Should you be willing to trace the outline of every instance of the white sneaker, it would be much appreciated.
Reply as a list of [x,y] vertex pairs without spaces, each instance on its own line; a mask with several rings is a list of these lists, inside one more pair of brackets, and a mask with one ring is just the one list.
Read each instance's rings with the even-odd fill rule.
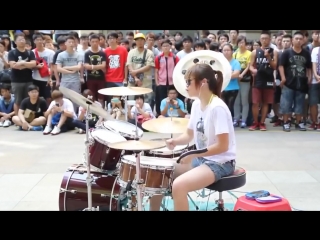
[[79,128],[78,133],[81,134],[85,133],[86,132],[81,129],[80,130]]
[[7,120],[5,120],[2,126],[5,127],[9,127],[11,125],[11,121]]
[[53,129],[49,126],[46,126],[43,132],[44,135],[48,135],[52,130]]
[[4,122],[0,122],[0,127],[3,127]]
[[55,126],[51,133],[51,135],[56,135],[60,134],[61,130],[61,129],[56,126]]

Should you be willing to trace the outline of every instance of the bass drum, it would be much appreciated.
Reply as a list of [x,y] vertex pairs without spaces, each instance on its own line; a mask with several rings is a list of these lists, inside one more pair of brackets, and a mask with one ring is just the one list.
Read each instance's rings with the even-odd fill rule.
[[[87,174],[86,167],[82,165],[74,165],[67,170],[64,175],[61,185],[59,197],[59,211],[82,211],[88,207],[88,195],[86,177],[87,179]],[[116,182],[116,176],[112,176],[95,171],[91,171],[92,176],[93,180],[92,185],[92,207],[99,207],[99,211],[110,211],[110,198],[119,196],[120,190],[120,186]],[[113,211],[117,211],[117,199],[112,199],[111,210]]]

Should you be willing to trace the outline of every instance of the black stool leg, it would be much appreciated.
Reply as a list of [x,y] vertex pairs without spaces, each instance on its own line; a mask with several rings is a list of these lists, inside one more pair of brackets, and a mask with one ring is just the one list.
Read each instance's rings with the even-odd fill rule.
[[219,196],[218,200],[216,200],[217,207],[212,210],[214,211],[225,211],[224,205],[224,201],[222,197],[222,192],[219,192]]

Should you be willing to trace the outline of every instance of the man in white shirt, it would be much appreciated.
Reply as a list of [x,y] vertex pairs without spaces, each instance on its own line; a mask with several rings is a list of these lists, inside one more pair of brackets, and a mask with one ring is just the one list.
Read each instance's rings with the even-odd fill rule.
[[187,37],[184,37],[182,41],[183,43],[183,50],[179,51],[176,55],[179,59],[181,59],[187,55],[188,54],[192,52],[193,52],[192,46],[193,44],[193,39],[189,36],[185,36]]
[[[76,114],[75,113],[73,104],[69,99],[63,98],[63,94],[58,90],[54,90],[52,93],[52,98],[53,100],[49,106],[46,115],[48,115],[47,120],[47,124],[43,132],[44,135],[47,135],[51,133],[51,135],[57,135],[61,133],[62,132],[66,132],[70,130],[74,129],[74,127],[73,120],[77,118]],[[54,127],[52,131],[52,129],[53,125]]]

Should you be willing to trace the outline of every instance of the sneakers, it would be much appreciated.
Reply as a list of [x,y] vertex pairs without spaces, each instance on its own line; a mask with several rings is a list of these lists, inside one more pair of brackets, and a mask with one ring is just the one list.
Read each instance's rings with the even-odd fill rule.
[[4,122],[0,122],[0,127],[3,127]]
[[307,130],[305,126],[304,122],[299,122],[301,123],[295,124],[295,128],[300,131],[306,131]]
[[9,127],[11,125],[11,121],[7,120],[4,121],[2,126],[5,127]]
[[236,120],[234,120],[233,125],[235,127],[239,127],[239,122]]
[[43,131],[43,127],[41,126],[34,126],[32,127],[28,130],[35,131]]
[[246,128],[247,126],[245,122],[242,122],[240,126],[242,128]]
[[46,126],[43,132],[43,135],[47,135],[51,133],[52,129],[50,126]]
[[253,131],[261,129],[260,128],[260,124],[258,123],[253,123],[253,125],[248,128],[250,130],[248,131]]
[[283,124],[283,131],[286,132],[290,132],[291,131],[290,126],[290,122],[287,122]]
[[56,126],[55,126],[53,130],[51,131],[51,135],[56,135],[60,134],[61,130],[61,129]]
[[311,130],[318,130],[318,127],[319,125],[315,123],[313,123],[306,129]]
[[260,123],[260,131],[266,131],[267,130],[266,127],[265,123]]
[[80,134],[84,134],[86,132],[81,129],[79,129],[78,132]]

